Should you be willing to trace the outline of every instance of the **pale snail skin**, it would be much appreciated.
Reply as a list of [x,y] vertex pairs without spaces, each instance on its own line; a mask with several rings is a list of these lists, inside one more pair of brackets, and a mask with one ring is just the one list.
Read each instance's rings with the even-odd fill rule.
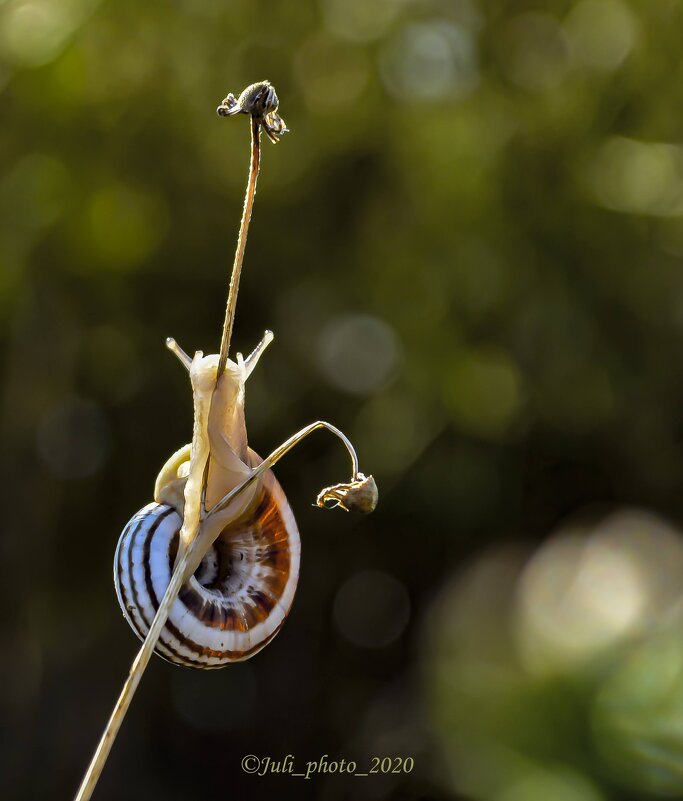
[[209,456],[204,508],[209,512],[228,492],[244,482],[261,459],[248,447],[244,413],[244,384],[273,335],[269,332],[248,359],[229,360],[219,381],[215,381],[219,355],[185,357],[193,389],[195,413],[193,441],[173,454],[162,468],[155,485],[154,500],[136,514],[122,532],[114,559],[114,578],[118,599],[127,621],[143,641],[171,577],[178,545],[195,524],[200,524],[197,539],[210,545],[200,564],[189,564],[185,583],[174,603],[155,650],[160,656],[174,663],[203,669],[218,668],[253,656],[275,636],[291,608],[299,575],[300,539],[294,516],[282,489],[269,469],[217,514],[201,519],[201,487],[204,459]]

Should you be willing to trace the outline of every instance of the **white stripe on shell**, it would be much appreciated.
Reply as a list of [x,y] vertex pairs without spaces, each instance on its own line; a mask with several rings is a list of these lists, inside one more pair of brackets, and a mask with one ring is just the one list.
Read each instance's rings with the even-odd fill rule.
[[[283,520],[289,547],[289,576],[282,595],[267,618],[248,631],[226,631],[205,625],[178,599],[173,606],[169,618],[181,634],[201,647],[206,647],[216,651],[252,651],[247,655],[235,659],[228,656],[215,657],[198,654],[178,640],[166,627],[156,648],[168,659],[184,665],[185,659],[201,667],[220,667],[229,662],[247,659],[263,647],[268,639],[283,621],[292,604],[298,580],[300,556],[300,539],[293,514],[280,485],[275,482],[272,486],[273,499]],[[115,583],[124,615],[133,626],[146,633],[148,626],[137,609],[126,610],[122,601],[118,573],[119,557],[123,564],[121,580],[129,603],[133,607],[133,580],[139,601],[147,619],[152,620],[157,608],[148,595],[143,562],[145,545],[150,529],[170,507],[151,502],[136,514],[125,529],[126,535],[120,538],[115,557]],[[150,575],[157,599],[162,596],[170,580],[169,550],[172,539],[181,526],[181,517],[173,511],[156,528],[150,546]],[[241,604],[252,603],[245,591],[250,583],[272,598],[272,594],[260,579],[269,572],[261,563],[247,559],[242,566],[242,589],[228,605],[239,613]],[[218,598],[217,594],[202,587],[193,576],[190,580],[192,588],[209,602]],[[247,552],[257,550],[257,546],[245,539],[243,543],[233,543]],[[133,576],[128,569],[129,550],[134,537],[135,542],[133,550]],[[136,532],[139,521],[143,516],[144,521]],[[165,645],[178,652],[179,656],[171,652]]]
[[[144,576],[136,575],[136,560],[141,563],[144,550],[144,544],[150,529],[160,515],[167,511],[170,507],[152,502],[139,511],[129,523],[119,541],[115,557],[115,569],[117,593],[119,597],[119,602],[126,618],[141,642],[149,629],[149,621],[153,619],[155,611],[148,594]],[[158,644],[157,648],[162,655],[172,661],[177,661],[174,654],[162,645]],[[134,539],[135,543],[133,557],[133,574],[129,569],[130,549]],[[125,608],[120,590],[122,586],[130,608]],[[139,608],[135,603],[136,597],[145,612],[146,620],[142,615]],[[120,581],[118,574],[120,564],[121,566]],[[168,517],[178,517],[175,512]]]
[[[247,655],[235,658],[228,656],[201,656],[179,641],[166,628],[162,633],[163,639],[185,658],[193,660],[200,660],[210,666],[220,666],[231,661],[240,661],[253,655],[281,624],[292,604],[298,580],[300,556],[300,540],[294,516],[281,488],[275,483],[272,488],[273,498],[283,519],[288,539],[290,561],[289,576],[282,595],[266,618],[248,631],[229,631],[203,624],[178,598],[174,604],[168,618],[182,635],[198,645],[219,652],[252,651]],[[150,549],[150,564],[153,587],[158,597],[162,596],[170,580],[169,548],[174,535],[180,526],[178,515],[170,515],[156,530]],[[201,586],[193,575],[187,584],[209,603],[218,596]],[[252,584],[265,592],[259,579],[268,572],[259,563],[253,563],[251,572]],[[251,603],[245,590],[227,604],[240,614],[240,603]]]

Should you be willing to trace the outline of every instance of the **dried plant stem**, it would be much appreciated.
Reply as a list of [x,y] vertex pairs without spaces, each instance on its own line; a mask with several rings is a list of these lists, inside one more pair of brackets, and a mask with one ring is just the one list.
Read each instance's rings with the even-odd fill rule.
[[[146,637],[137,655],[83,780],[75,797],[75,801],[89,801],[102,772],[111,749],[133,697],[152,655],[160,635],[184,581],[184,575],[193,555],[192,543],[177,560],[168,586]],[[344,444],[351,457],[353,476],[359,473],[358,458],[352,444],[344,434],[334,426],[324,421],[318,421],[305,427],[285,441],[258,465],[253,470],[247,479],[232,490],[205,514],[205,519],[225,509],[236,497],[247,489],[259,476],[272,467],[296,445],[316,430],[323,428],[336,435]]]
[[[204,550],[210,545],[198,537],[202,522],[215,512],[223,508],[291,449],[295,444],[317,428],[326,427],[342,439],[351,455],[355,474],[358,468],[357,457],[350,442],[339,430],[326,423],[318,422],[304,429],[289,439],[253,470],[249,477],[224,497],[209,513],[204,508],[203,500],[205,493],[208,470],[208,457],[205,465],[201,490],[202,510],[186,549],[181,544],[171,578],[145,639],[135,659],[95,752],[75,797],[75,801],[89,801],[104,768],[110,751],[174,604],[188,572],[205,555],[197,553],[200,548]],[[251,147],[248,180],[230,282],[216,378],[218,384],[227,363],[247,236],[251,218],[260,166],[260,137],[262,124],[272,141],[277,142],[277,137],[286,131],[283,120],[277,116],[277,97],[268,82],[248,87],[239,100],[259,100],[266,104],[259,112],[240,110],[251,114]],[[167,345],[189,370],[192,361],[173,340],[167,340]],[[257,90],[254,98],[248,93]]]
[[184,570],[190,553],[186,552],[176,564],[170,581],[145,640],[133,663],[128,677],[117,701],[86,773],[75,797],[75,801],[89,801],[101,774],[111,749],[133,697],[152,655],[160,634],[167,620],[171,608],[183,583]]
[[222,334],[218,367],[217,372],[217,380],[221,376],[227,362],[237,300],[241,272],[249,226],[251,218],[260,166],[260,137],[261,125],[252,117],[251,122],[251,153],[248,180],[231,277],[225,317]]
[[[186,551],[178,556],[171,579],[146,637],[133,663],[129,674],[77,793],[74,801],[89,801],[101,774],[115,739],[162,631],[182,585],[193,550],[191,545]],[[251,152],[248,181],[230,283],[221,343],[217,379],[221,376],[227,362],[247,235],[253,207],[260,164],[260,124],[251,118]],[[256,476],[251,477],[232,492],[233,497],[245,490]],[[170,346],[183,361],[189,363],[190,359],[171,342]]]

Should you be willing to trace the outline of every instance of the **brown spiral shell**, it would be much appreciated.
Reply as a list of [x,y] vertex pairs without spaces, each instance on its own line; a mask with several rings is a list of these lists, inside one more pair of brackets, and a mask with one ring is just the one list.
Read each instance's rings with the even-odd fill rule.
[[[249,515],[225,527],[195,573],[183,586],[171,610],[156,647],[156,652],[167,660],[180,665],[204,669],[218,668],[251,657],[268,643],[280,629],[292,605],[299,575],[300,541],[297,525],[284,492],[272,473],[266,471],[261,491]],[[115,588],[124,616],[142,641],[147,633],[171,576],[177,550],[182,518],[172,506],[153,502],[141,509],[124,528],[117,546],[114,563]]]

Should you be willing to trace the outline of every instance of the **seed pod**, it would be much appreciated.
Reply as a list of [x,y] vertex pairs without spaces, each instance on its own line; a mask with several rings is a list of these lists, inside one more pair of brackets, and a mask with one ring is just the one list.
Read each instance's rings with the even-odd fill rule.
[[347,511],[369,514],[376,508],[378,501],[378,491],[376,483],[372,475],[366,477],[363,473],[358,473],[352,482],[337,484],[324,489],[319,493],[316,503],[319,508],[334,508],[338,506]]

